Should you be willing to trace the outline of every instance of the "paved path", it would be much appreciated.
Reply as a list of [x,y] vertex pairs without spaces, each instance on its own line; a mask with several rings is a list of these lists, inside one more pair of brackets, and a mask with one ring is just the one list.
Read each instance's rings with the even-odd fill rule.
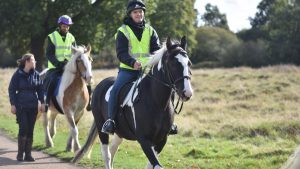
[[37,151],[32,151],[32,156],[37,160],[34,162],[20,162],[16,160],[17,148],[17,142],[5,136],[5,135],[0,129],[0,169],[84,169],[81,167],[79,167],[69,163],[65,162],[41,152]]

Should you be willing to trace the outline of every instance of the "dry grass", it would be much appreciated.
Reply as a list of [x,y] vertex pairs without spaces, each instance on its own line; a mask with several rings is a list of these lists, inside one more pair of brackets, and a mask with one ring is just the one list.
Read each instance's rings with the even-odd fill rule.
[[[288,65],[269,67],[258,69],[253,69],[244,67],[240,68],[226,69],[193,70],[192,84],[195,92],[192,99],[188,102],[184,104],[184,108],[181,114],[177,116],[175,120],[179,127],[182,134],[187,135],[192,135],[197,136],[207,134],[215,136],[225,128],[238,128],[243,127],[251,129],[265,123],[284,123],[291,120],[295,120],[299,118],[299,103],[300,95],[298,91],[300,91],[300,68],[295,66]],[[8,95],[7,88],[14,69],[0,69],[0,81],[1,87],[0,113],[9,113],[10,108],[8,103]],[[113,69],[111,70],[94,70],[94,87],[105,77],[116,75],[118,70]],[[92,118],[91,113],[87,113],[80,122],[81,127],[85,128],[89,128],[90,122]],[[57,125],[66,125],[63,123]]]

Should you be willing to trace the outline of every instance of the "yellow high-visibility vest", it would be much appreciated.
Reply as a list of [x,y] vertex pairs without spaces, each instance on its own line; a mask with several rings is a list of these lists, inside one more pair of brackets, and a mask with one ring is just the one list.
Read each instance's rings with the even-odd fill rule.
[[[72,51],[71,47],[73,42],[75,42],[75,38],[74,37],[71,33],[68,33],[67,32],[65,41],[64,42],[61,36],[58,31],[54,31],[54,32],[48,35],[48,36],[53,44],[54,44],[55,48],[55,56],[57,59],[57,60],[61,62],[65,60],[70,60],[72,52]],[[48,68],[51,69],[56,67],[49,61],[48,62]]]
[[[153,29],[150,25],[146,24],[144,29],[142,35],[141,41],[138,40],[134,33],[128,25],[124,25],[124,23],[118,30],[123,33],[128,40],[129,44],[128,48],[129,54],[130,56],[134,58],[142,64],[143,67],[149,60],[150,54],[150,40],[153,33]],[[132,67],[121,62],[120,65],[121,68],[124,68],[133,70],[133,68]],[[117,35],[117,33],[115,36],[116,39]]]

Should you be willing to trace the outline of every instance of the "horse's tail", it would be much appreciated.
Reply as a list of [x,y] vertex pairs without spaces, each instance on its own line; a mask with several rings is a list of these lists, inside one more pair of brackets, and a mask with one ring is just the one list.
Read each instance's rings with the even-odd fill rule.
[[90,129],[87,140],[86,141],[82,148],[77,152],[75,156],[72,160],[72,163],[75,163],[81,160],[83,156],[87,153],[89,158],[90,156],[94,142],[95,142],[97,135],[97,130],[96,125],[94,120],[93,123]]

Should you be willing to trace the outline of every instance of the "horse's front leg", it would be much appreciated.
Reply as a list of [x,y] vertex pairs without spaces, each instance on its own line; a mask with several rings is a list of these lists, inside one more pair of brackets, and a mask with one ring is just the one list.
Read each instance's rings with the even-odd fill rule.
[[109,149],[109,135],[105,133],[103,133],[101,132],[101,128],[103,123],[100,125],[101,127],[97,126],[98,130],[99,137],[101,142],[101,147],[102,157],[105,165],[105,169],[112,169],[111,156],[111,151]]
[[110,150],[111,154],[111,166],[113,169],[113,163],[114,157],[118,149],[120,144],[122,143],[123,139],[124,138],[120,138],[117,134],[115,134],[111,144]]
[[44,112],[42,116],[43,116],[43,125],[45,133],[45,143],[47,147],[53,147],[54,145],[54,144],[50,135],[49,129],[49,125],[48,116],[49,111],[45,112]]
[[154,169],[163,169],[158,160],[156,156],[156,155],[153,144],[148,140],[144,138],[139,138],[138,141],[140,144],[143,150],[144,154],[145,154],[152,165],[153,167],[154,165]]
[[[158,156],[162,150],[165,145],[167,141],[167,135],[164,140],[163,138],[162,142],[161,140],[157,145],[155,145],[153,150],[156,156],[157,159],[158,157]],[[149,162],[146,167],[146,169],[153,169],[153,167],[151,163]]]
[[65,113],[68,123],[69,121],[70,131],[69,138],[68,140],[66,149],[67,151],[71,151],[72,149],[72,141],[75,141],[73,142],[74,144],[74,152],[75,152],[81,148],[80,143],[79,145],[78,133],[78,129],[75,123],[74,117],[72,113],[69,111],[65,111]]
[[56,122],[57,112],[51,112],[50,115],[50,135],[52,139],[53,139],[56,133]]

